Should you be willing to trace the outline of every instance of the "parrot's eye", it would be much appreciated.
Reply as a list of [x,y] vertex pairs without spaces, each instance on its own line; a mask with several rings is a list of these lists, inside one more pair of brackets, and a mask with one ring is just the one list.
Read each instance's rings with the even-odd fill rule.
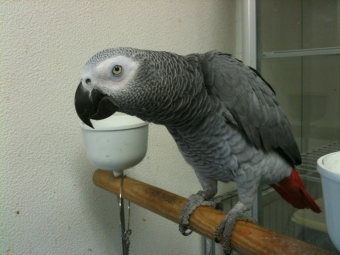
[[122,66],[118,65],[115,65],[112,70],[112,73],[115,75],[119,75],[122,71]]

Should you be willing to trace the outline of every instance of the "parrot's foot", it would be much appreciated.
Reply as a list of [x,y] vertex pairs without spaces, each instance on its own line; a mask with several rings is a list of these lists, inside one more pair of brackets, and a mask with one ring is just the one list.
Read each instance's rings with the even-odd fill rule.
[[195,211],[197,207],[202,206],[206,206],[215,208],[216,204],[215,202],[211,201],[205,199],[204,195],[204,191],[200,191],[196,194],[194,194],[190,196],[182,207],[179,219],[179,231],[185,236],[189,236],[192,232],[191,230],[187,231],[189,228],[190,230],[189,221],[190,215]]
[[219,243],[221,241],[219,237],[223,231],[223,249],[225,253],[226,254],[230,254],[232,250],[231,249],[230,242],[233,229],[236,222],[240,220],[243,221],[247,221],[255,224],[259,224],[253,218],[244,212],[248,209],[240,202],[238,202],[228,213],[222,220],[219,225],[215,232],[215,242]]

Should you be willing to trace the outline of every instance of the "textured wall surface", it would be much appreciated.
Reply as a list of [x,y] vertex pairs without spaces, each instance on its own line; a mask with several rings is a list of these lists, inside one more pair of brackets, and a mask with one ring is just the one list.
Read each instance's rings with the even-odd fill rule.
[[[118,208],[113,195],[95,186],[92,182],[92,175],[95,169],[86,159],[77,117],[74,108],[74,95],[82,67],[91,55],[103,49],[121,46],[170,51],[182,54],[207,51],[213,49],[231,53],[236,53],[236,1],[180,1],[70,1],[1,1],[1,62],[0,101],[1,105],[0,168],[1,191],[0,196],[0,254],[119,254]],[[163,126],[150,125],[149,149],[145,160],[138,166],[128,171],[129,176],[187,197],[198,190],[200,186],[194,173],[181,157],[174,142]],[[202,250],[200,236],[194,234],[186,238],[181,236],[176,225],[154,214],[132,204],[132,220],[131,254],[200,254]]]

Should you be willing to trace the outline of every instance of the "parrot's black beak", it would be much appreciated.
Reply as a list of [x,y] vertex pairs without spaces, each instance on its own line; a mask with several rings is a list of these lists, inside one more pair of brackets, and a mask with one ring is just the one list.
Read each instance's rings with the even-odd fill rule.
[[91,119],[99,120],[104,119],[110,116],[118,110],[118,106],[113,103],[109,96],[105,95],[100,91],[98,89],[94,89],[90,92],[82,86],[82,82],[80,82],[76,91],[75,98],[75,105],[76,111],[80,119],[87,125],[94,128],[90,120]]

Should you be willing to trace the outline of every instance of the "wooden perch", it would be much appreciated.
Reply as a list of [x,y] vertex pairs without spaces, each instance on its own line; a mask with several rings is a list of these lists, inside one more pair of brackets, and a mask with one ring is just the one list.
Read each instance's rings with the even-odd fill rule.
[[[231,239],[231,248],[242,254],[259,254],[263,255],[268,254],[309,254],[307,255],[334,254],[328,251],[306,243],[272,231],[251,223],[238,221],[234,228]],[[178,223],[181,209],[187,199],[156,187],[147,184],[127,177],[125,177],[123,182],[122,197],[140,206],[164,217],[174,222]],[[210,239],[214,240],[214,233],[221,220],[225,215],[225,213],[206,207],[198,207],[190,218],[190,225],[192,230]],[[106,171],[98,169],[93,176],[93,182],[98,186],[119,196],[121,178],[114,177],[111,171]],[[174,231],[178,231],[176,228]]]

